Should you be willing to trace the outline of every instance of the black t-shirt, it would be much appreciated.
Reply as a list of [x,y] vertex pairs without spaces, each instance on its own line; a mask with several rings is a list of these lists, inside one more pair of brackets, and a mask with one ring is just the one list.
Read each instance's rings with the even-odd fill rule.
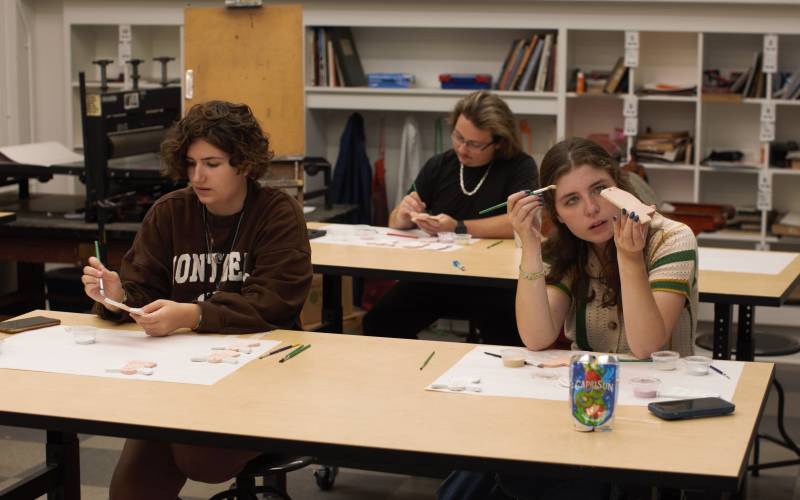
[[[480,188],[473,196],[465,195],[460,186],[460,163],[455,152],[451,149],[428,160],[417,177],[414,185],[422,201],[426,203],[426,211],[433,215],[444,213],[457,220],[468,220],[494,216],[504,213],[500,210],[483,215],[477,213],[482,210],[505,201],[510,194],[527,189],[535,189],[538,185],[538,172],[535,162],[531,156],[522,152],[507,160],[497,159],[491,165],[491,169]],[[473,191],[490,166],[463,168],[464,188],[469,192]]]

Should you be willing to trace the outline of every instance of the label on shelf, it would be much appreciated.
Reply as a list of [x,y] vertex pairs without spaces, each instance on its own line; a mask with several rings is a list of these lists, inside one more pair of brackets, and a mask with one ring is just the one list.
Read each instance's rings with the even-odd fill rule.
[[624,136],[636,136],[638,132],[638,117],[625,117],[624,122]]
[[769,172],[765,170],[759,171],[758,180],[757,207],[758,210],[763,210],[768,211],[772,209],[772,195],[771,176]]
[[638,101],[636,97],[637,96],[629,95],[624,96],[623,109],[623,116],[627,118],[638,118]]
[[762,142],[771,142],[775,140],[775,126],[774,122],[769,122],[762,121],[760,124],[759,140]]
[[624,66],[630,68],[634,68],[638,67],[639,59],[639,48],[626,48],[625,51]]
[[132,30],[131,25],[127,24],[121,24],[118,28],[118,38],[119,42],[132,42]]
[[639,49],[640,45],[640,37],[638,31],[625,31],[625,49]]
[[124,42],[120,41],[118,45],[118,61],[122,64],[126,63],[132,59],[132,47],[131,42]]
[[778,60],[778,37],[774,34],[765,34],[763,41],[763,58],[762,69],[764,73],[773,73],[777,72]]
[[774,102],[763,102],[761,105],[761,110],[760,121],[774,123],[776,118],[776,108]]
[[[117,60],[121,66],[132,59],[132,30],[130,25],[119,25],[118,30],[118,56]],[[127,70],[126,75],[127,77]]]

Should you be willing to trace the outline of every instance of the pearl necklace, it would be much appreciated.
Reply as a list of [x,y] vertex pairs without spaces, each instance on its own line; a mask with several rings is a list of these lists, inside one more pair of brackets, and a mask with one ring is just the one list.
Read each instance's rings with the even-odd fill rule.
[[464,181],[464,167],[463,163],[460,163],[460,187],[464,195],[468,196],[472,196],[479,190],[483,183],[486,179],[493,164],[493,162],[491,162],[480,180],[473,190],[469,191],[465,188]]

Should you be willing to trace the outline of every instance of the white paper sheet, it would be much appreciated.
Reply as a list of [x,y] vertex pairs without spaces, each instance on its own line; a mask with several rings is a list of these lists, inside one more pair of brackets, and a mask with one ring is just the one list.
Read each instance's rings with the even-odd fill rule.
[[[503,366],[502,360],[485,354],[485,352],[500,353],[500,349],[492,346],[478,346],[468,353],[429,386],[429,390],[487,396],[498,396],[569,401],[569,367],[539,368],[529,365],[519,368],[507,368]],[[678,392],[682,389],[718,395],[727,401],[731,401],[743,367],[743,362],[714,360],[713,365],[727,374],[730,380],[713,371],[701,376],[687,374],[680,361],[677,369],[672,371],[660,371],[655,369],[651,363],[620,363],[618,405],[645,406],[650,402],[670,400],[666,398],[643,399],[634,396],[630,380],[635,377],[655,377],[661,380],[661,389]],[[577,353],[573,351],[552,351],[528,352],[527,360],[535,364]],[[432,386],[448,386],[453,380],[467,382],[480,378],[479,384],[466,384],[470,387],[480,387],[480,392],[465,391],[451,391],[447,389],[433,389]]]
[[[439,242],[437,238],[431,237],[423,231],[418,229],[410,230],[400,230],[382,227],[363,225],[332,224],[324,227],[327,235],[314,239],[314,243],[320,243],[374,247],[401,248],[428,251],[448,252],[458,250],[460,244]],[[468,244],[473,244],[481,240],[473,237]]]
[[789,263],[793,261],[797,254],[788,252],[764,251],[753,251],[717,248],[698,247],[699,270],[714,271],[776,275],[781,273]]
[[34,143],[0,147],[0,152],[13,161],[22,164],[47,166],[83,161],[83,156],[72,151],[60,143],[56,142],[43,142],[39,143]]
[[[252,340],[260,344],[249,354],[240,354],[237,364],[221,363],[193,362],[189,359],[194,356],[206,356],[215,352],[211,348],[245,344],[252,341],[231,336],[186,334],[163,337],[149,337],[143,332],[97,329],[96,343],[87,345],[79,345],[74,342],[72,334],[67,332],[65,326],[56,326],[17,334],[4,340],[0,354],[0,368],[129,379],[207,385],[212,385],[280,343],[273,340]],[[126,375],[119,373],[106,373],[107,369],[120,368],[133,359],[157,362],[152,375]]]

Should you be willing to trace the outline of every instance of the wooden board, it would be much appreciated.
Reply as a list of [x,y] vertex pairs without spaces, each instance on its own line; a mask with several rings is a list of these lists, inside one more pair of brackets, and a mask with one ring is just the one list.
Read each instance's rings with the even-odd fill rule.
[[303,94],[302,7],[298,5],[271,5],[256,9],[186,8],[184,16],[185,69],[193,71],[193,98],[185,100],[185,110],[197,103],[215,99],[246,103],[251,107],[270,138],[271,147],[277,155],[304,155],[304,103]]

